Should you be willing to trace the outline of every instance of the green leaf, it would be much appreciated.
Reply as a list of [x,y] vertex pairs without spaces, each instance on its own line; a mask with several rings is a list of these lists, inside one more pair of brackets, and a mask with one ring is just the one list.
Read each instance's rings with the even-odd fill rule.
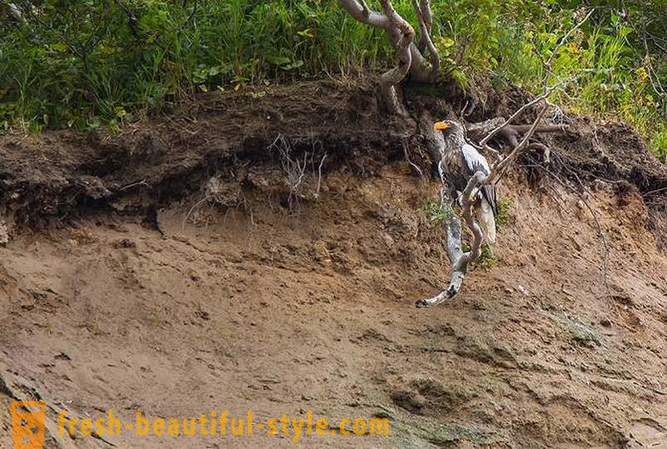
[[271,55],[267,56],[267,61],[272,64],[280,66],[288,64],[291,62],[290,58],[284,56],[274,55]]

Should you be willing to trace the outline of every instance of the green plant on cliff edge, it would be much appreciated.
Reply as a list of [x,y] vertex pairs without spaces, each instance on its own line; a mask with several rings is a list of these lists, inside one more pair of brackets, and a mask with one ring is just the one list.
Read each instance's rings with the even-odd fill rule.
[[[34,129],[115,125],[164,108],[183,96],[202,91],[239,89],[248,84],[288,81],[379,71],[393,63],[395,56],[383,32],[356,22],[333,0],[276,0],[268,3],[251,0],[187,0],[178,3],[161,0],[129,0],[106,2],[95,0],[13,0],[23,14],[21,21],[13,17],[7,2],[0,4],[0,131],[19,124]],[[588,7],[597,7],[594,15],[563,48],[554,62],[553,77],[562,78],[587,68],[558,100],[575,111],[628,121],[650,140],[652,149],[663,159],[667,156],[666,106],[667,64],[664,56],[666,19],[662,0],[535,2],[524,0],[454,0],[432,2],[434,15],[433,37],[442,57],[442,72],[472,90],[480,81],[489,79],[497,86],[515,84],[531,90],[542,77],[540,60]],[[414,23],[412,0],[393,0],[396,10]]]

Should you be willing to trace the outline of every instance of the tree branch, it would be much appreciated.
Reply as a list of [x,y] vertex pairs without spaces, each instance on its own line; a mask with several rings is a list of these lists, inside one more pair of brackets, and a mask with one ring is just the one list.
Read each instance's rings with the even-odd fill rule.
[[390,110],[404,116],[408,115],[398,97],[396,87],[405,77],[409,73],[412,62],[412,55],[410,47],[413,43],[415,34],[414,30],[411,25],[396,12],[390,0],[380,0],[383,7],[384,15],[389,19],[390,23],[388,30],[397,52],[398,65],[381,75],[381,89]]
[[[398,98],[396,86],[410,73],[416,81],[432,82],[436,79],[440,64],[439,57],[434,45],[430,43],[429,57],[430,65],[414,42],[415,32],[411,25],[397,13],[392,4],[391,0],[380,0],[382,7],[382,12],[371,10],[364,0],[339,0],[340,5],[357,21],[386,30],[397,53],[397,66],[381,75],[381,88],[384,98],[388,105],[389,109],[402,115],[408,115]],[[417,14],[420,19],[420,25],[421,35],[430,40],[429,30],[432,25],[432,15],[429,1],[421,0],[421,6],[417,5]]]
[[530,129],[524,136],[522,140],[504,159],[493,166],[489,175],[486,180],[489,183],[494,183],[499,179],[509,166],[527,146],[529,140],[532,136],[537,128],[539,123],[547,111],[548,107],[544,106],[533,123]]
[[577,29],[578,29],[588,20],[595,10],[593,7],[581,21],[580,21],[563,36],[558,42],[552,51],[549,58],[543,62],[544,73],[543,84],[543,90],[542,94],[520,108],[503,123],[493,130],[479,142],[480,146],[485,147],[489,140],[510,124],[528,108],[547,98],[552,92],[566,85],[570,82],[574,81],[577,77],[572,77],[550,86],[548,84],[549,78],[551,74],[551,69],[554,58],[562,46]]
[[370,10],[364,0],[339,0],[339,2],[344,9],[355,19],[360,22],[380,28],[387,29],[390,27],[391,23],[388,17],[384,14]]
[[413,7],[419,20],[420,32],[420,42],[417,48],[420,52],[422,52],[427,49],[428,51],[428,57],[431,64],[430,76],[433,81],[437,79],[440,69],[440,58],[430,35],[432,27],[432,12],[429,0],[421,0],[420,4],[416,0],[412,0]]
[[509,125],[526,110],[532,106],[546,99],[551,93],[565,84],[573,80],[575,78],[569,78],[569,79],[544,89],[543,93],[531,101],[522,106],[506,120],[486,135],[479,143],[483,148],[489,141],[492,138],[502,130]]

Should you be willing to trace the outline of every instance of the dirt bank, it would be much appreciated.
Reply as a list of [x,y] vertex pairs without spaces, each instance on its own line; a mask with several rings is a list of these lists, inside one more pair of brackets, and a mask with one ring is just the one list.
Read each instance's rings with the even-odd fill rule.
[[[665,185],[667,175],[627,128],[579,121],[566,135],[547,138],[556,157],[548,171],[568,182],[567,187],[527,166],[503,181],[500,193],[510,207],[507,222],[501,227],[494,262],[471,272],[458,298],[435,309],[414,309],[414,300],[442,289],[449,268],[438,227],[422,207],[437,194],[437,184],[418,178],[404,156],[404,142],[412,160],[428,171],[427,157],[411,126],[396,130],[384,122],[370,93],[316,83],[273,91],[205,97],[179,111],[129,127],[115,136],[87,136],[65,132],[39,137],[5,136],[0,145],[3,214],[12,240],[0,250],[0,403],[0,447],[10,447],[9,399],[44,399],[49,406],[49,447],[184,447],[181,439],[136,436],[133,432],[99,438],[59,436],[55,412],[64,409],[72,416],[97,418],[111,409],[130,422],[138,409],[150,417],[195,416],[224,408],[240,415],[251,409],[259,419],[312,413],[330,418],[333,431],[344,417],[390,417],[391,436],[305,436],[296,447],[373,448],[499,447],[578,448],[667,447],[666,331],[667,257],[658,248],[664,203],[647,203],[644,195]],[[186,447],[291,448],[289,436],[270,437],[260,433],[249,438],[187,437]],[[280,154],[279,134],[289,143],[289,161],[306,161],[302,184],[290,190],[287,171],[293,168]],[[580,179],[598,222],[570,186]],[[609,248],[606,274],[602,268],[606,259],[597,224],[603,228]]]

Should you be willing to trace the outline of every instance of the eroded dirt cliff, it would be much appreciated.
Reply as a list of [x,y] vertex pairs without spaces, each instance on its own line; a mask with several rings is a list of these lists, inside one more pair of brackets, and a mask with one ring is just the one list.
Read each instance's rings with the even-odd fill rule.
[[[42,136],[6,136],[0,142],[2,215],[11,238],[0,250],[0,447],[11,447],[10,399],[43,399],[49,406],[47,447],[206,447],[273,448],[293,446],[288,436],[157,438],[128,433],[101,438],[59,435],[56,414],[61,409],[76,417],[97,417],[112,409],[131,422],[137,409],[152,417],[195,416],[220,408],[243,414],[250,409],[260,418],[314,414],[329,417],[335,429],[341,417],[389,417],[392,423],[391,436],[304,436],[296,447],[365,448],[507,447],[578,448],[667,447],[666,322],[667,258],[659,243],[664,237],[664,196],[654,192],[667,184],[667,174],[628,127],[578,120],[565,135],[545,137],[555,157],[545,172],[529,155],[498,189],[508,209],[492,262],[472,270],[459,297],[434,309],[414,309],[414,301],[444,288],[448,267],[440,228],[423,206],[437,195],[438,183],[419,177],[405,160],[404,143],[411,159],[428,174],[427,154],[409,124],[398,129],[383,121],[370,92],[311,82],[291,88],[202,98],[167,117],[155,117],[108,137],[61,132]],[[280,134],[289,142],[292,160],[306,160],[303,182],[291,199],[284,158],[271,145]],[[498,101],[492,114],[511,106]],[[606,255],[599,225],[610,249]]]

